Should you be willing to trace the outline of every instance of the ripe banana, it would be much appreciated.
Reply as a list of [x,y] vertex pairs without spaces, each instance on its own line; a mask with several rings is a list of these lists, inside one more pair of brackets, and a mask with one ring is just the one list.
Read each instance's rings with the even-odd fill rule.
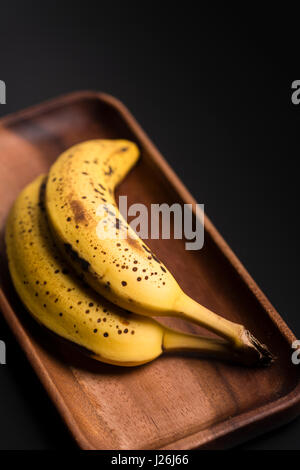
[[42,175],[24,189],[17,199],[9,216],[6,229],[6,244],[11,276],[16,289],[21,299],[29,311],[37,321],[59,335],[81,346],[82,350],[94,358],[103,362],[125,366],[133,366],[148,362],[161,355],[165,351],[195,351],[205,357],[216,357],[241,362],[245,359],[239,357],[224,340],[207,339],[174,331],[161,325],[154,320],[127,312],[105,300],[87,286],[74,274],[70,272],[62,259],[50,235],[44,205],[45,176]]
[[76,145],[62,153],[50,169],[46,190],[46,207],[48,218],[52,231],[63,254],[68,258],[72,265],[95,290],[114,303],[135,313],[150,316],[163,315],[180,317],[200,324],[226,339],[239,350],[252,357],[253,362],[267,363],[271,361],[271,356],[266,347],[258,342],[243,326],[227,320],[210,311],[186,295],[181,289],[174,278],[164,265],[130,227],[119,212],[114,196],[114,189],[136,162],[139,156],[138,148],[134,143],[124,140],[92,140]]

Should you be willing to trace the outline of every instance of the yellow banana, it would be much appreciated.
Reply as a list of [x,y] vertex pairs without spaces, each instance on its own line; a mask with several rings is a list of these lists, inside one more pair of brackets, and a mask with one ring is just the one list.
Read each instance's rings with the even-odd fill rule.
[[[136,313],[150,316],[163,315],[180,317],[197,323],[209,329],[228,340],[239,350],[253,356],[258,361],[269,362],[271,357],[265,346],[260,344],[243,326],[227,320],[212,312],[189,297],[182,291],[174,278],[164,265],[128,225],[118,210],[114,195],[114,188],[126,175],[138,159],[139,153],[137,146],[133,143],[125,140],[92,140],[74,146],[60,155],[50,170],[46,191],[46,207],[49,223],[60,248],[73,266],[94,289],[114,303]],[[125,238],[118,238],[121,234]]]
[[86,353],[100,361],[125,366],[133,366],[148,362],[161,355],[163,351],[196,351],[206,357],[219,357],[236,361],[244,361],[224,341],[207,339],[174,331],[161,325],[152,319],[129,313],[108,302],[87,286],[76,276],[70,272],[62,259],[50,235],[44,208],[43,195],[46,177],[42,175],[22,191],[15,203],[8,219],[6,231],[6,242],[10,273],[16,289],[22,301],[36,320],[57,334],[81,346]]

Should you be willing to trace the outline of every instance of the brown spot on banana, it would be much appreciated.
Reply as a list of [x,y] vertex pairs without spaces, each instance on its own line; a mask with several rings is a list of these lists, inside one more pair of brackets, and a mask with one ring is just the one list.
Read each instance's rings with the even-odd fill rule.
[[85,208],[83,204],[80,201],[76,200],[71,200],[70,202],[70,206],[74,215],[75,222],[87,222],[87,218]]
[[142,252],[141,245],[139,240],[132,237],[128,234],[126,241],[127,243],[130,247]]

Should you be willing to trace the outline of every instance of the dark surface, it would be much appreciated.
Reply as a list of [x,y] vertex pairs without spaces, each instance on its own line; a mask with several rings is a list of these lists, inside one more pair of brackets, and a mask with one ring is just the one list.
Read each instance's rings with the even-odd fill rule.
[[[200,15],[192,10],[173,9],[165,12],[149,4],[148,8],[127,10],[114,1],[109,8],[98,5],[98,9],[70,6],[64,10],[54,6],[13,2],[1,4],[0,55],[0,78],[7,84],[7,105],[0,105],[0,116],[63,93],[80,89],[97,89],[115,95],[126,104],[198,201],[205,203],[206,211],[222,234],[296,335],[300,337],[300,319],[298,311],[297,194],[297,163],[300,143],[298,137],[300,108],[291,103],[291,82],[297,79],[297,51],[292,32],[297,31],[296,15],[249,15],[245,12],[232,14],[214,11]],[[75,448],[53,407],[4,322],[0,318],[0,338],[7,343],[7,366],[0,366],[0,449],[14,449]],[[244,445],[243,449],[299,449],[300,420]]]

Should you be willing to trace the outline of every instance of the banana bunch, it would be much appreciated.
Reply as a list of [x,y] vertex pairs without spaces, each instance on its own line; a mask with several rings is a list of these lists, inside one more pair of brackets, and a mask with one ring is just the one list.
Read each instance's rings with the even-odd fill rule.
[[[21,300],[36,320],[57,334],[77,344],[91,357],[104,362],[126,366],[133,366],[151,361],[166,351],[193,351],[204,357],[215,357],[250,365],[267,364],[272,361],[272,356],[264,345],[260,344],[243,326],[229,321],[208,310],[186,295],[166,267],[128,225],[120,213],[114,197],[114,189],[126,175],[136,162],[139,156],[138,148],[131,142],[123,140],[93,140],[76,145],[62,154],[52,166],[48,176],[42,175],[24,189],[17,199],[9,215],[6,230],[6,245],[11,277]],[[180,317],[206,327],[223,338],[213,339],[182,333],[163,326],[151,317],[162,315]]]

